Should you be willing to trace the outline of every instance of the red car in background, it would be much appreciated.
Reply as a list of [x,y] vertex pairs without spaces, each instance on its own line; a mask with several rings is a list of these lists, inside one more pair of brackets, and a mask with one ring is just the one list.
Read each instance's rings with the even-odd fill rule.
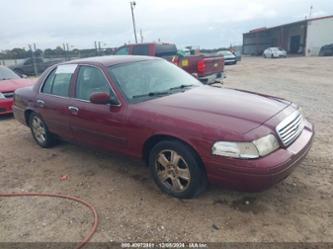
[[212,84],[218,82],[222,82],[224,77],[224,57],[219,55],[211,55],[209,56],[198,53],[199,54],[183,55],[179,54],[177,48],[175,44],[167,43],[160,43],[153,42],[149,43],[127,44],[120,47],[115,51],[115,55],[139,55],[154,56],[163,58],[169,61],[178,66],[189,73],[196,76],[202,83],[207,84]]
[[3,66],[0,66],[0,115],[12,113],[13,97],[15,90],[23,87],[30,86],[34,83],[30,80],[21,78],[21,77],[8,68]]
[[106,56],[76,60],[54,66],[47,70],[33,87],[19,89],[15,91],[14,115],[17,120],[30,127],[35,141],[42,147],[49,147],[59,138],[105,150],[114,151],[142,159],[148,164],[155,181],[162,191],[179,198],[190,198],[204,191],[207,181],[247,191],[262,190],[286,178],[309,151],[314,133],[312,124],[305,119],[297,105],[280,98],[238,90],[204,85],[188,73],[168,61],[156,57],[138,56]]

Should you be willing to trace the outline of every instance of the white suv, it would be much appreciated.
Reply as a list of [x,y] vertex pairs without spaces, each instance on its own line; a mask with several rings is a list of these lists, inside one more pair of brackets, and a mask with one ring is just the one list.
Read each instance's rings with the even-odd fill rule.
[[267,48],[263,53],[263,56],[266,58],[274,58],[287,57],[287,53],[284,49],[277,47],[269,47],[271,48]]

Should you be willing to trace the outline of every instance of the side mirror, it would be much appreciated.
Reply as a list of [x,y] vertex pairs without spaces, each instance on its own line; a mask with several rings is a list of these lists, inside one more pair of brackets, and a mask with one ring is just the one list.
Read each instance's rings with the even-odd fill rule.
[[94,104],[104,104],[119,105],[119,104],[118,100],[110,96],[111,95],[105,92],[95,92],[91,94],[90,98],[90,102]]
[[21,78],[27,79],[29,77],[25,74],[23,74],[22,73]]

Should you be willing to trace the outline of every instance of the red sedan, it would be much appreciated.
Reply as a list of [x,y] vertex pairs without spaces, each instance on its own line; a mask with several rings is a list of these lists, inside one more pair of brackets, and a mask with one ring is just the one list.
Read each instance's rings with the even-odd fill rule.
[[314,132],[313,127],[303,116],[297,105],[279,98],[231,89],[206,86],[178,67],[162,59],[142,56],[111,56],[82,59],[68,62],[52,67],[44,73],[34,87],[20,89],[15,92],[14,114],[16,119],[30,127],[35,140],[41,147],[50,147],[60,138],[101,149],[118,152],[145,160],[150,167],[154,180],[162,191],[180,198],[191,198],[204,190],[208,182],[215,183],[247,191],[262,190],[287,177],[294,168],[305,156],[310,148]]
[[11,70],[5,67],[1,66],[0,67],[0,115],[12,113],[13,98],[14,92],[16,89],[32,85],[32,81],[25,79],[20,78],[18,75]]

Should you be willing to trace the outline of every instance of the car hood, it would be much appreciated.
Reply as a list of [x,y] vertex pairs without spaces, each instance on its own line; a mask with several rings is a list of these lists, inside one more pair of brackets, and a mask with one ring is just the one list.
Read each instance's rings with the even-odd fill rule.
[[1,80],[0,83],[0,92],[12,92],[19,88],[20,88],[33,85],[34,83],[34,81],[27,79],[11,79],[9,80]]
[[162,97],[139,103],[138,107],[147,111],[157,113],[165,118],[169,117],[173,119],[184,120],[201,125],[206,128],[214,128],[223,127],[234,133],[242,134],[259,126],[291,104],[291,103],[285,100],[270,96],[257,94],[251,92],[225,88],[217,88],[209,86],[204,86],[200,87],[196,87],[186,91]]

